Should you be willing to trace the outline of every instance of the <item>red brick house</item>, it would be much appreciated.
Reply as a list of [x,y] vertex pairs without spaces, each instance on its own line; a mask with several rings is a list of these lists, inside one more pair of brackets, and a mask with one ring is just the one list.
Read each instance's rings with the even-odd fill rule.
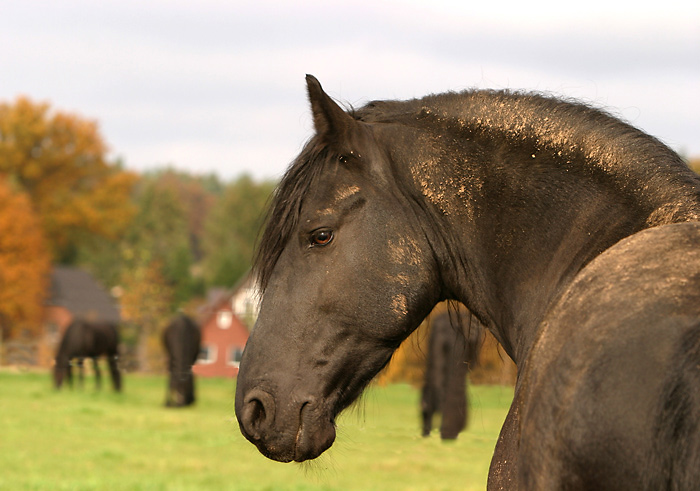
[[206,307],[200,321],[202,339],[200,356],[193,370],[196,375],[206,377],[237,377],[240,359],[249,335],[249,330],[236,312],[236,309],[238,295],[229,293],[220,295]]

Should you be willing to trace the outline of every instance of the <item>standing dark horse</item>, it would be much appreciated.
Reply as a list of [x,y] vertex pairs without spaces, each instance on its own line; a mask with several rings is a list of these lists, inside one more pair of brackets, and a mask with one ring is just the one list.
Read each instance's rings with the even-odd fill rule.
[[114,391],[121,391],[121,376],[118,366],[118,356],[119,336],[117,328],[114,324],[106,322],[91,322],[81,319],[77,319],[70,324],[63,335],[55,360],[54,373],[55,388],[60,389],[66,375],[69,383],[72,387],[72,372],[71,363],[73,359],[77,359],[77,364],[79,368],[79,378],[82,387],[84,378],[83,365],[85,358],[92,358],[94,367],[96,386],[99,390],[101,386],[101,374],[98,363],[98,357],[106,356],[108,362]]
[[[421,397],[421,409],[423,426],[422,435],[427,437],[431,432],[434,413],[441,413],[442,417],[440,429],[441,439],[456,439],[458,435],[466,426],[468,418],[468,398],[466,388],[468,370],[476,365],[482,336],[482,330],[478,322],[471,322],[471,315],[467,312],[453,312],[448,311],[438,315],[431,320],[430,334],[425,376]],[[451,320],[452,315],[460,317]]]
[[494,335],[518,366],[515,398],[498,439],[489,477],[490,489],[562,490],[583,489],[692,489],[700,483],[700,226],[700,180],[675,153],[657,140],[597,109],[546,97],[502,91],[473,91],[438,95],[402,102],[374,102],[348,114],[324,93],[316,78],[306,77],[316,133],[280,181],[255,263],[263,293],[260,316],[245,349],[237,384],[236,411],[242,432],[267,457],[281,461],[313,459],[334,443],[336,415],[353,402],[403,341],[441,299],[460,300]]
[[196,323],[188,316],[181,314],[172,321],[163,332],[163,343],[168,355],[169,385],[166,400],[166,406],[173,407],[180,407],[190,405],[195,402],[194,376],[192,367],[196,361],[200,350],[201,335],[200,330]]

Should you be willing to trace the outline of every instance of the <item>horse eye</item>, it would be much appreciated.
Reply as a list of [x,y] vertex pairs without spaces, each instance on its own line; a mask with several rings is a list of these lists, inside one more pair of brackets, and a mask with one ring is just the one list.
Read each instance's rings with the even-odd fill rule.
[[333,234],[332,230],[326,229],[322,229],[313,231],[310,237],[310,246],[325,246],[331,242],[333,238]]

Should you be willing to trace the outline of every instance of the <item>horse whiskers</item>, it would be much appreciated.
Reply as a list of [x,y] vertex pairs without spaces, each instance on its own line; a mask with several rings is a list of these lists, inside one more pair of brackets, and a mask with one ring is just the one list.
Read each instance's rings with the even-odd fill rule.
[[334,460],[332,457],[332,452],[328,451],[315,459],[296,463],[303,471],[306,477],[316,481],[325,483],[329,482],[334,475],[337,475],[337,468]]
[[372,384],[369,384],[363,389],[357,397],[344,411],[345,414],[352,413],[356,416],[358,422],[362,422],[366,421],[367,407],[367,399],[370,395]]

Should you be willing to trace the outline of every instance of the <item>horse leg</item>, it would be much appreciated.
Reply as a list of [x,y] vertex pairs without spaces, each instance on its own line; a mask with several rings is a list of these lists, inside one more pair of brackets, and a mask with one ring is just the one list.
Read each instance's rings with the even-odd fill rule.
[[169,363],[169,381],[166,402],[166,407],[177,407],[178,405],[179,379],[180,375],[179,376],[178,366],[173,357],[174,356],[170,356]]
[[62,356],[57,356],[54,364],[53,371],[54,385],[57,390],[59,390],[63,384],[64,380],[67,376],[67,367],[69,367],[69,360],[65,360]]
[[518,489],[517,468],[517,457],[519,446],[519,430],[520,404],[517,392],[500,433],[494,452],[490,466],[487,484],[487,491],[506,491],[514,489]]
[[95,378],[96,390],[101,390],[101,372],[99,368],[98,360],[97,356],[92,358],[95,374]]
[[78,362],[77,363],[78,367],[79,381],[80,389],[83,390],[84,388],[84,358],[80,357],[82,358],[78,358]]
[[121,392],[121,374],[119,370],[118,363],[118,356],[114,355],[112,356],[108,356],[108,361],[113,387],[116,392]]
[[444,387],[441,395],[442,419],[440,431],[442,439],[456,439],[461,431],[466,427],[467,418],[466,381],[468,368],[465,338],[460,333],[449,351],[444,378]]
[[190,372],[187,377],[187,378],[184,382],[184,405],[189,405],[193,404],[195,400],[194,391],[194,375]]
[[186,372],[181,368],[181,364],[178,364],[178,370],[176,370],[175,379],[175,385],[173,393],[174,397],[174,405],[177,407],[181,407],[186,405],[187,376]]
[[69,359],[66,366],[66,372],[68,384],[71,389],[73,389],[73,368],[72,361]]
[[422,426],[422,436],[426,437],[430,435],[432,428],[432,420],[435,409],[434,396],[434,391],[430,387],[428,383],[423,387],[421,402]]
[[466,380],[466,365],[455,367],[448,375],[442,395],[442,420],[440,430],[442,439],[456,439],[461,431],[465,428],[467,419]]
[[171,407],[175,405],[174,402],[175,380],[174,379],[176,375],[173,370],[172,365],[169,370],[168,379],[169,377],[168,383],[168,387],[166,395],[166,401],[165,403],[166,407]]
[[67,379],[67,382],[70,388],[73,389],[73,379],[72,364],[70,358],[66,363],[65,367],[62,368],[62,370],[65,370],[65,374]]

